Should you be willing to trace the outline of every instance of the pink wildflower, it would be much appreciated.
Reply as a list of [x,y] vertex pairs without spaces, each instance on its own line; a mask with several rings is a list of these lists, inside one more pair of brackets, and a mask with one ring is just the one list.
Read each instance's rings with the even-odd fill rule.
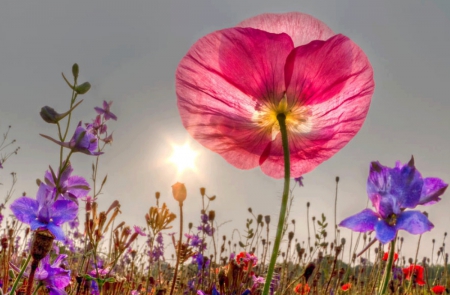
[[340,34],[336,35],[325,24],[309,15],[298,13],[264,14],[241,22],[238,27],[221,30],[207,35],[196,42],[181,61],[176,72],[176,85],[179,110],[183,124],[190,134],[204,146],[218,153],[237,168],[250,169],[259,165],[264,173],[275,178],[284,177],[284,165],[282,144],[277,115],[285,114],[291,159],[291,177],[298,177],[310,171],[336,153],[350,141],[360,129],[366,117],[374,89],[373,73],[371,65],[362,50],[348,38]]

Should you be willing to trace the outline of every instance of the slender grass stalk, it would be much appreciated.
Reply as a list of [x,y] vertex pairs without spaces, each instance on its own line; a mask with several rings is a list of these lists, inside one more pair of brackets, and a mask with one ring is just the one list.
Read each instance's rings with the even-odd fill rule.
[[394,259],[395,251],[395,247],[396,237],[391,241],[390,245],[390,249],[388,259],[385,270],[382,282],[380,286],[378,294],[380,295],[384,295],[386,293],[388,285],[389,285],[390,276]]
[[30,260],[31,260],[31,255],[29,255],[26,260],[21,269],[20,272],[16,278],[12,287],[9,293],[10,294],[15,294],[15,291],[21,278],[22,278],[23,274],[25,271],[28,265]]
[[284,180],[284,186],[279,218],[275,240],[273,245],[273,249],[264,286],[263,295],[268,295],[270,290],[270,286],[273,275],[276,262],[281,241],[282,235],[285,219],[287,207],[289,193],[290,177],[290,156],[288,142],[286,123],[286,116],[283,114],[278,114],[277,119],[279,123],[282,139],[284,158],[285,173]]
[[174,290],[177,277],[178,269],[180,258],[181,248],[182,242],[183,222],[183,202],[179,202],[180,212],[180,231],[178,245],[176,260],[176,264],[175,266],[173,279],[171,288],[170,295],[173,295]]

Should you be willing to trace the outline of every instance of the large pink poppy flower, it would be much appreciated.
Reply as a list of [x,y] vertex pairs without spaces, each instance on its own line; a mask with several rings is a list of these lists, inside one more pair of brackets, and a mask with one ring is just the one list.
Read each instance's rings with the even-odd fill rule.
[[181,61],[176,71],[176,88],[179,110],[183,124],[190,134],[204,146],[218,153],[233,165],[241,169],[250,169],[260,165],[263,172],[271,177],[280,178],[284,176],[284,158],[277,114],[284,113],[286,117],[291,163],[291,177],[297,177],[310,171],[336,153],[359,131],[366,117],[374,89],[373,73],[371,65],[362,50],[348,38],[340,34],[336,35],[325,24],[309,15],[298,13],[264,14],[241,22],[238,27],[221,30],[207,35],[196,42]]

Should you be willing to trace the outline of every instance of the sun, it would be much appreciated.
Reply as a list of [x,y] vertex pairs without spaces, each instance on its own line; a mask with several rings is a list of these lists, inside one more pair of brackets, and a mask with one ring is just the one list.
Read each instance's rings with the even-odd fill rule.
[[179,172],[181,172],[187,169],[194,170],[195,170],[195,158],[196,158],[198,154],[193,150],[191,148],[187,142],[186,144],[185,144],[181,146],[173,146],[173,153],[169,160],[171,162],[177,166]]

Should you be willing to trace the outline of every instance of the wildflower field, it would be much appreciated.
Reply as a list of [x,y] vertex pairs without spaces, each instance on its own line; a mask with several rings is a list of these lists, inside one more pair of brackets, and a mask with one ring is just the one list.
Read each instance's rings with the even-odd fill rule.
[[[71,75],[61,75],[70,92],[67,107],[62,113],[49,106],[41,107],[40,114],[42,120],[53,127],[54,134],[40,134],[40,139],[50,145],[58,166],[49,166],[36,181],[37,190],[20,196],[15,195],[17,177],[14,172],[9,179],[2,173],[0,179],[7,194],[1,206],[0,283],[2,294],[101,295],[194,294],[203,295],[314,294],[445,294],[450,289],[448,255],[445,245],[447,233],[440,239],[421,246],[421,235],[434,229],[433,218],[425,212],[427,207],[439,204],[449,184],[437,175],[422,175],[416,167],[420,165],[417,155],[394,163],[367,162],[367,205],[341,221],[336,218],[340,177],[335,178],[334,216],[310,216],[310,202],[306,204],[306,217],[292,212],[293,190],[307,185],[304,176],[337,153],[358,133],[366,118],[375,88],[374,71],[366,54],[350,37],[335,33],[324,22],[304,13],[293,12],[280,14],[263,14],[245,20],[234,27],[214,31],[196,41],[179,63],[174,78],[179,115],[187,133],[204,147],[218,154],[237,169],[247,170],[259,167],[268,178],[280,179],[283,189],[279,211],[266,215],[248,208],[246,226],[226,225],[242,234],[218,234],[216,197],[203,188],[188,193],[184,183],[177,182],[171,186],[173,198],[162,197],[158,191],[146,205],[148,209],[140,225],[119,221],[124,213],[119,201],[102,198],[101,194],[108,185],[108,177],[99,172],[103,156],[113,145],[113,132],[108,124],[118,120],[112,100],[92,109],[92,121],[81,122],[77,111],[92,87],[89,82],[79,81],[80,71],[78,64],[73,64]],[[0,169],[14,164],[12,158],[20,156],[13,129],[7,128],[0,143]],[[92,160],[92,175],[78,175],[72,155],[80,153]],[[195,222],[187,222],[182,207],[193,198],[202,199]],[[174,162],[189,166],[189,152],[173,157]],[[418,245],[404,245],[404,235],[419,235]],[[405,257],[405,247],[417,249],[414,257]],[[307,236],[296,236],[296,227],[307,228]],[[179,210],[171,210],[168,205],[176,203]],[[99,210],[99,202],[107,206],[105,211]]]

